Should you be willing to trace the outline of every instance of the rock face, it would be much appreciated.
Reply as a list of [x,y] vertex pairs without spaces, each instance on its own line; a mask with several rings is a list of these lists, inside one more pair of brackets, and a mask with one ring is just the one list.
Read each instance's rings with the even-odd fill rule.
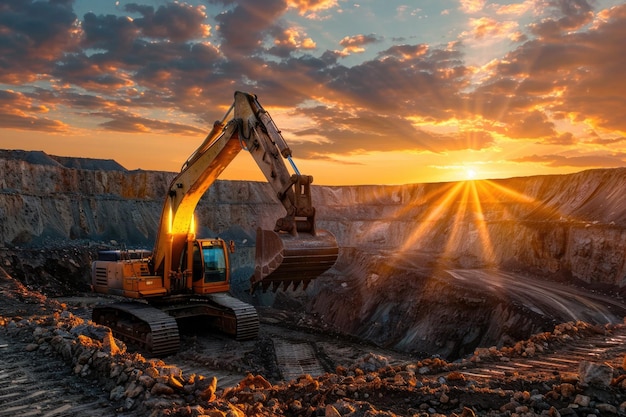
[[396,186],[320,187],[316,202],[323,207],[325,227],[334,232],[344,247],[374,247],[407,252],[425,252],[465,267],[516,266],[542,273],[558,273],[590,283],[602,283],[623,286],[625,271],[624,261],[626,237],[626,201],[621,194],[626,182],[626,169],[588,171],[564,176],[542,176],[462,183],[420,184]]
[[[426,350],[460,354],[479,343],[502,342],[506,334],[489,328],[495,318],[526,335],[541,328],[522,310],[491,300],[489,295],[467,291],[458,302],[466,305],[446,320],[451,327],[472,311],[485,325],[456,335],[467,347],[451,346],[446,338],[417,343],[418,335],[446,325],[402,326],[402,318],[418,319],[442,302],[435,296],[445,290],[445,284],[432,284],[426,280],[444,268],[494,268],[519,271],[533,275],[621,289],[626,283],[626,199],[622,196],[626,185],[626,169],[606,169],[559,176],[538,176],[498,180],[389,186],[316,186],[312,189],[319,227],[334,232],[340,247],[340,258],[336,267],[307,291],[308,306],[343,331],[408,350]],[[0,156],[0,244],[6,248],[45,248],[57,242],[83,241],[152,247],[165,195],[174,172],[128,171],[112,161],[54,157],[41,152],[1,151]],[[218,180],[201,201],[196,212],[201,235],[218,235],[234,241],[240,250],[235,254],[236,285],[243,284],[252,271],[255,229],[259,227],[270,229],[284,212],[267,183]],[[428,294],[436,297],[410,301],[413,294]],[[389,334],[392,323],[402,329],[399,333]],[[389,284],[389,276],[403,285]]]
[[[560,176],[542,176],[461,183],[418,184],[395,186],[316,186],[313,191],[319,226],[334,233],[341,248],[350,248],[431,253],[464,267],[517,266],[543,273],[558,273],[590,283],[604,283],[621,287],[625,285],[626,223],[626,201],[622,192],[626,187],[626,169],[607,169]],[[154,240],[164,196],[175,173],[147,171],[127,171],[110,161],[82,160],[49,156],[40,152],[3,151],[0,155],[0,217],[1,245],[42,245],[48,240],[87,239],[97,241],[113,240],[130,245],[150,245]],[[254,235],[256,227],[272,228],[274,220],[282,215],[283,210],[273,197],[271,188],[265,183],[237,181],[217,181],[198,206],[198,223],[213,232]]]

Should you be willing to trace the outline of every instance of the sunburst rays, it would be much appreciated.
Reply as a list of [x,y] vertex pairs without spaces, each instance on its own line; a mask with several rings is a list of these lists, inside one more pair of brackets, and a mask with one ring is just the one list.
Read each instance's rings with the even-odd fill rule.
[[[400,222],[403,226],[392,230],[401,230],[401,239],[390,239],[388,243],[399,242],[394,251],[398,257],[410,257],[413,252],[431,253],[433,260],[451,260],[453,264],[463,266],[465,259],[471,267],[492,267],[499,263],[502,254],[497,245],[502,244],[503,236],[493,236],[501,231],[500,227],[496,232],[495,225],[503,221],[526,221],[530,215],[551,218],[558,214],[558,210],[524,192],[524,182],[515,182],[509,187],[498,181],[486,180],[472,180],[470,181],[415,185],[421,189],[412,193],[414,201],[403,201],[394,213],[390,222]],[[411,193],[407,192],[403,197],[407,199]],[[380,228],[380,222],[376,222],[376,229]]]

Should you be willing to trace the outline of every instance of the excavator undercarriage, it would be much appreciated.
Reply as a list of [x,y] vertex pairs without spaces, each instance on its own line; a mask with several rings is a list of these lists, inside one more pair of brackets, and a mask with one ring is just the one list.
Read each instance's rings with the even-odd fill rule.
[[92,312],[92,318],[94,322],[110,327],[114,335],[125,342],[130,343],[146,351],[158,356],[174,353],[179,350],[180,343],[178,327],[176,320],[167,314],[147,304],[136,302],[119,302],[117,303],[95,306]]
[[175,353],[179,350],[180,342],[179,330],[177,320],[192,317],[201,317],[205,327],[214,329],[227,334],[238,340],[248,340],[258,337],[259,319],[255,308],[225,293],[216,293],[191,298],[167,297],[150,304],[138,302],[119,302],[108,304],[102,304],[95,306],[92,312],[92,318],[94,322],[110,327],[116,336],[121,339],[157,356],[161,356]]

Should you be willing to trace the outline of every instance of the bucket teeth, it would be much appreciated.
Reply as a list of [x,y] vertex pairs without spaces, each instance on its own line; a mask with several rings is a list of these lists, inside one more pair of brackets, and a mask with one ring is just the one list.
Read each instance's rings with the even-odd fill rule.
[[286,291],[292,284],[295,291],[302,282],[304,290],[311,280],[316,278],[334,265],[338,255],[338,247],[336,239],[329,231],[319,230],[314,234],[300,233],[296,237],[290,234],[258,229],[256,243],[255,274],[251,277],[252,291],[259,285],[264,292],[271,286],[274,292],[281,287]]

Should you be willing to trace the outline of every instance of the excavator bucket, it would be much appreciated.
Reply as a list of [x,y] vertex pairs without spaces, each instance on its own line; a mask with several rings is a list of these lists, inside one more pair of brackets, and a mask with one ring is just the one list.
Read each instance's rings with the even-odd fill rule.
[[302,282],[304,290],[312,279],[316,278],[333,266],[338,256],[338,244],[333,234],[324,230],[317,230],[315,234],[307,233],[299,233],[297,237],[287,233],[280,233],[257,228],[255,270],[254,275],[251,279],[252,291],[260,286],[264,292],[271,286],[274,292],[282,285],[285,291],[292,283],[294,291]]

